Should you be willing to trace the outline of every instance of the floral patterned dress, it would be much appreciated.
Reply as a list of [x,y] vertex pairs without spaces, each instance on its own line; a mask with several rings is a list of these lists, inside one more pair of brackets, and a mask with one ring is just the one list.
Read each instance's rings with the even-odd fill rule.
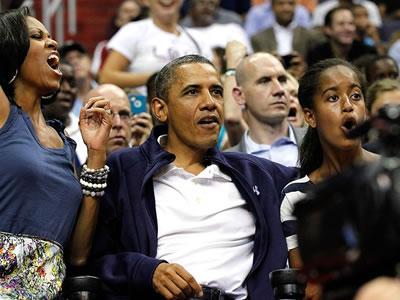
[[63,261],[63,252],[61,247],[55,243],[37,238],[0,233],[0,299],[54,299],[60,291],[65,275],[65,265]]

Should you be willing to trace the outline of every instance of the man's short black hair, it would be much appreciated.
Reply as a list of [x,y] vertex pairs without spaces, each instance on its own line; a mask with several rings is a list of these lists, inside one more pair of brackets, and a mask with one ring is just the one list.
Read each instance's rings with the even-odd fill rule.
[[175,70],[182,65],[198,63],[207,64],[211,65],[215,70],[215,66],[208,59],[204,57],[199,55],[192,54],[190,55],[186,55],[178,58],[170,62],[161,69],[158,73],[156,77],[156,96],[161,99],[168,101],[168,94],[169,90],[176,79]]
[[388,60],[392,61],[397,70],[398,73],[399,71],[399,67],[395,59],[392,57],[388,55],[375,55],[375,56],[370,59],[370,60],[366,62],[365,67],[365,76],[368,83],[372,83],[372,78],[374,74],[372,73],[376,70],[371,69],[375,66],[378,61],[384,60]]
[[329,11],[326,15],[324,21],[324,25],[328,27],[332,27],[331,26],[333,22],[333,18],[336,13],[337,12],[343,10],[347,10],[351,12],[352,13],[350,8],[346,6],[340,6],[335,8],[334,8]]
[[67,41],[60,47],[59,47],[58,51],[61,57],[63,58],[71,51],[77,51],[83,54],[89,54],[83,45],[76,41],[73,41],[69,40],[71,41]]

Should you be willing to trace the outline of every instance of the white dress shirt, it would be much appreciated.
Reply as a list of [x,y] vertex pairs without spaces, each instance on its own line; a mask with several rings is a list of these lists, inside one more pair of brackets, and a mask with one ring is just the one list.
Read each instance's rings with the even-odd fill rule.
[[289,54],[292,52],[292,48],[293,40],[294,30],[297,25],[293,22],[292,22],[286,27],[284,27],[276,23],[273,26],[274,33],[275,35],[275,39],[277,43],[277,54],[280,56],[284,56]]
[[235,299],[247,299],[247,288],[244,282],[252,267],[255,229],[255,220],[251,212],[247,210],[246,202],[241,195],[229,176],[223,173],[216,164],[212,164],[207,167],[198,175],[194,175],[171,163],[156,172],[153,180],[158,228],[158,244],[156,258],[179,264],[185,268],[195,279],[200,284],[220,288]]

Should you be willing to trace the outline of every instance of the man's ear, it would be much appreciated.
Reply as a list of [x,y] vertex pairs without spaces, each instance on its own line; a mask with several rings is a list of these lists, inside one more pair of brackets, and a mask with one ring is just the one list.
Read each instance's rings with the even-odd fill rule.
[[168,107],[166,101],[160,98],[156,97],[152,99],[151,104],[152,111],[156,118],[160,121],[164,123],[167,122],[168,118]]
[[322,27],[322,31],[325,36],[330,37],[332,35],[332,31],[330,26],[323,25],[325,26]]
[[244,106],[246,102],[245,99],[245,95],[240,86],[235,86],[232,91],[233,96],[237,103],[242,106],[243,104]]
[[308,124],[313,128],[315,128],[317,126],[317,122],[316,122],[314,113],[313,113],[312,109],[306,108],[303,109],[305,119]]

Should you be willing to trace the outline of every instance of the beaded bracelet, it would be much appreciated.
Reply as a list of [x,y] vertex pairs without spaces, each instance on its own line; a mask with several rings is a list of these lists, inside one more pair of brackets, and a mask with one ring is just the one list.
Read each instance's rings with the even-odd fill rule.
[[93,196],[91,197],[100,196],[104,196],[104,190],[107,186],[107,179],[109,171],[109,167],[106,165],[100,169],[92,169],[88,168],[86,164],[83,166],[80,178],[80,182],[82,187],[82,191],[84,195]]

